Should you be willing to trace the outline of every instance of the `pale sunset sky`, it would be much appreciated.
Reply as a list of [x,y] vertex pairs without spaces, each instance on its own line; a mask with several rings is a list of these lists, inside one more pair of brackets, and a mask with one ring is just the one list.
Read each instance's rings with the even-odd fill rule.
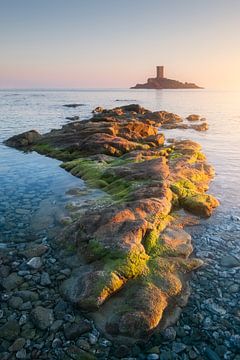
[[240,89],[240,0],[74,0],[0,0],[0,88],[127,88],[155,75],[155,65],[165,65],[165,77],[192,82],[208,88],[221,89]]

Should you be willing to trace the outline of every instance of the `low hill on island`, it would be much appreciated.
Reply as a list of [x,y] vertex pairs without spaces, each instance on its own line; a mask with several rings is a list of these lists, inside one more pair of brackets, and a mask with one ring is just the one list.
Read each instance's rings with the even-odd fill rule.
[[187,82],[183,83],[177,80],[169,79],[164,77],[164,67],[162,66],[157,66],[157,74],[156,78],[148,78],[147,83],[141,84],[137,84],[134,86],[130,88],[133,89],[201,89],[203,88],[198,86],[194,83],[189,83]]

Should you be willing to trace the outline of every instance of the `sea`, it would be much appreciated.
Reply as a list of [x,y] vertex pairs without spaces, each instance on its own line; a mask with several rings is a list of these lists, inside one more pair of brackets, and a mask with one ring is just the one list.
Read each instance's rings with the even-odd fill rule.
[[[42,133],[49,131],[54,128],[59,128],[68,122],[67,117],[78,116],[83,120],[91,117],[92,110],[98,106],[109,108],[135,103],[152,110],[164,110],[176,113],[184,118],[190,114],[198,114],[207,119],[209,130],[205,132],[198,132],[194,130],[164,130],[165,138],[191,139],[200,143],[209,161],[215,168],[216,176],[210,187],[209,191],[217,197],[221,204],[209,221],[209,226],[216,226],[226,214],[240,219],[240,91],[221,91],[201,89],[197,90],[153,90],[111,89],[33,90],[0,90],[0,246],[11,246],[11,244],[29,241],[39,236],[56,236],[61,227],[61,219],[67,216],[67,207],[77,203],[81,207],[81,201],[86,202],[90,200],[86,197],[79,199],[69,194],[69,190],[76,188],[82,190],[86,188],[84,181],[73,176],[60,168],[60,162],[33,152],[23,152],[4,146],[3,141],[12,136],[28,130],[34,129]],[[82,106],[75,108],[69,108],[62,105],[80,102]],[[97,190],[90,196],[100,196]],[[46,227],[50,232],[46,234]]]

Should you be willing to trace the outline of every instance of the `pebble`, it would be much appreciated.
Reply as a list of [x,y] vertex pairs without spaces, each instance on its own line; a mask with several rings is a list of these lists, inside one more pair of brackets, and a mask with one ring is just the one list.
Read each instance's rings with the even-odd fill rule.
[[37,270],[41,268],[42,266],[42,262],[40,257],[34,257],[30,259],[27,263],[28,266],[33,269]]
[[51,285],[51,280],[48,273],[47,272],[43,272],[41,275],[40,285],[41,284],[43,286],[47,286]]
[[0,319],[2,319],[4,315],[4,311],[2,310],[0,310]]
[[21,315],[21,316],[19,320],[19,325],[21,326],[27,323],[28,319],[28,316],[25,314]]
[[154,353],[153,354],[149,354],[147,357],[147,360],[158,360],[159,359],[159,355]]
[[61,339],[57,338],[55,338],[52,343],[52,346],[54,349],[62,347],[62,343]]
[[183,352],[186,348],[186,345],[182,343],[178,342],[174,342],[172,345],[172,351],[178,354],[179,353]]
[[235,256],[230,255],[226,255],[222,257],[220,262],[223,267],[231,268],[234,267],[240,267],[240,260],[235,257]]
[[24,347],[26,340],[23,338],[19,338],[15,340],[13,344],[9,347],[9,351],[14,352],[16,352],[20,350]]
[[89,333],[89,341],[91,345],[95,345],[96,344],[98,340],[97,336],[91,333]]
[[170,327],[166,328],[162,334],[164,339],[164,340],[171,341],[175,340],[176,336],[176,331],[173,327]]
[[53,310],[51,309],[45,308],[41,306],[37,306],[31,313],[31,318],[35,326],[41,330],[45,330],[52,325],[53,321],[54,321]]
[[16,358],[19,359],[26,359],[27,354],[25,349],[23,349],[19,350],[16,354]]
[[60,329],[63,324],[63,320],[57,320],[55,321],[54,321],[50,328],[50,331],[55,332],[56,332]]
[[221,360],[217,353],[210,348],[208,346],[205,351],[205,356],[206,354],[207,359],[212,360]]

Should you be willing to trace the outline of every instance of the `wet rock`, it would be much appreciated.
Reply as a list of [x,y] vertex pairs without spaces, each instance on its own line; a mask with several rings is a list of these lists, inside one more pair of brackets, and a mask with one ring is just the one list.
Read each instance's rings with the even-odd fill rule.
[[209,128],[208,124],[205,122],[204,122],[200,124],[195,124],[190,126],[189,128],[193,129],[197,131],[207,131]]
[[153,354],[149,354],[147,357],[147,360],[158,360],[159,359],[159,355],[154,353]]
[[42,261],[40,257],[34,257],[30,259],[27,263],[28,266],[32,269],[37,270],[41,268],[42,266]]
[[74,108],[82,106],[86,105],[85,104],[75,103],[71,104],[67,104],[63,105],[65,107]]
[[186,119],[189,121],[197,121],[201,120],[201,116],[196,114],[190,114],[192,115],[188,115]]
[[23,281],[22,277],[18,276],[17,273],[11,273],[10,275],[3,279],[1,283],[4,289],[7,289],[5,290],[10,291],[17,288],[18,287],[22,284],[24,280]]
[[22,290],[15,292],[15,295],[20,297],[22,298],[24,302],[29,301],[33,302],[38,300],[39,298],[39,297],[38,293],[33,291],[27,290]]
[[98,338],[95,334],[89,333],[89,341],[91,345],[95,345],[97,343],[98,339]]
[[81,322],[70,324],[66,324],[64,327],[64,332],[65,336],[68,340],[72,340],[77,338],[81,335],[91,330],[91,325],[88,323],[82,320]]
[[27,354],[25,349],[23,349],[19,350],[16,354],[16,358],[19,359],[26,359]]
[[179,353],[183,352],[186,348],[186,345],[182,343],[178,342],[174,342],[172,345],[172,350],[173,352],[178,354]]
[[240,350],[240,335],[238,334],[234,335],[233,334],[230,338],[230,342],[233,346],[235,348],[238,350]]
[[57,348],[61,348],[63,344],[62,343],[61,339],[57,338],[55,338],[52,343],[52,346],[55,350]]
[[236,284],[232,284],[228,289],[228,290],[231,294],[238,293],[239,293],[240,287],[240,285]]
[[41,284],[43,286],[47,286],[51,285],[51,280],[48,273],[47,272],[43,272],[41,275],[40,285]]
[[10,298],[9,302],[9,306],[13,308],[14,309],[20,309],[20,308],[23,303],[23,301],[21,297],[16,297],[14,296]]
[[10,345],[9,351],[14,352],[16,352],[20,350],[24,347],[26,340],[23,338],[18,338],[18,340],[17,338],[11,346]]
[[51,326],[50,331],[55,332],[56,332],[61,328],[63,324],[63,320],[56,320],[56,322],[55,320]]
[[235,256],[230,255],[226,255],[221,258],[221,265],[227,268],[240,267],[240,260],[235,257]]
[[207,347],[205,351],[205,356],[206,354],[207,359],[212,360],[220,360],[220,358],[216,352],[211,349],[212,348]]
[[208,299],[210,300],[206,300],[205,304],[206,304],[208,310],[210,310],[210,311],[219,315],[224,315],[226,314],[226,310],[222,307],[215,303],[214,303],[212,299]]
[[21,326],[27,323],[28,319],[28,316],[25,314],[21,315],[21,316],[19,320],[19,325]]
[[30,301],[26,301],[28,302],[25,302],[22,304],[21,305],[19,308],[21,311],[31,310],[32,308],[32,303]]
[[122,344],[115,348],[114,353],[114,355],[118,358],[124,358],[128,356],[129,354],[130,356],[130,350],[128,346]]
[[164,340],[171,341],[175,340],[176,336],[176,331],[173,327],[169,327],[167,328],[163,331],[162,335],[164,339]]
[[33,244],[35,245],[30,246],[25,250],[21,252],[23,256],[27,257],[28,258],[40,257],[48,251],[49,247],[47,245],[41,244],[36,244],[38,245]]
[[51,326],[54,320],[53,311],[52,309],[45,308],[41,306],[37,306],[31,313],[31,318],[34,325],[41,330],[45,330]]
[[161,351],[159,357],[160,360],[172,360],[174,359],[174,355],[173,355],[172,351],[168,350],[170,351]]
[[6,265],[0,265],[0,277],[3,278],[8,276],[10,272],[10,267]]
[[72,121],[76,121],[80,119],[80,117],[78,116],[74,116],[70,117],[66,117],[66,119]]
[[37,131],[33,130],[31,130],[18,135],[16,135],[5,141],[5,144],[12,147],[19,148],[27,147],[32,145],[36,143],[41,137],[41,136]]
[[15,320],[8,320],[5,324],[0,327],[0,337],[5,339],[11,341],[16,339],[20,332],[20,327],[17,321]]
[[68,348],[68,355],[69,355],[71,359],[76,360],[80,359],[89,360],[95,360],[96,358],[95,356],[90,353],[83,350],[77,347],[72,345],[72,346]]

